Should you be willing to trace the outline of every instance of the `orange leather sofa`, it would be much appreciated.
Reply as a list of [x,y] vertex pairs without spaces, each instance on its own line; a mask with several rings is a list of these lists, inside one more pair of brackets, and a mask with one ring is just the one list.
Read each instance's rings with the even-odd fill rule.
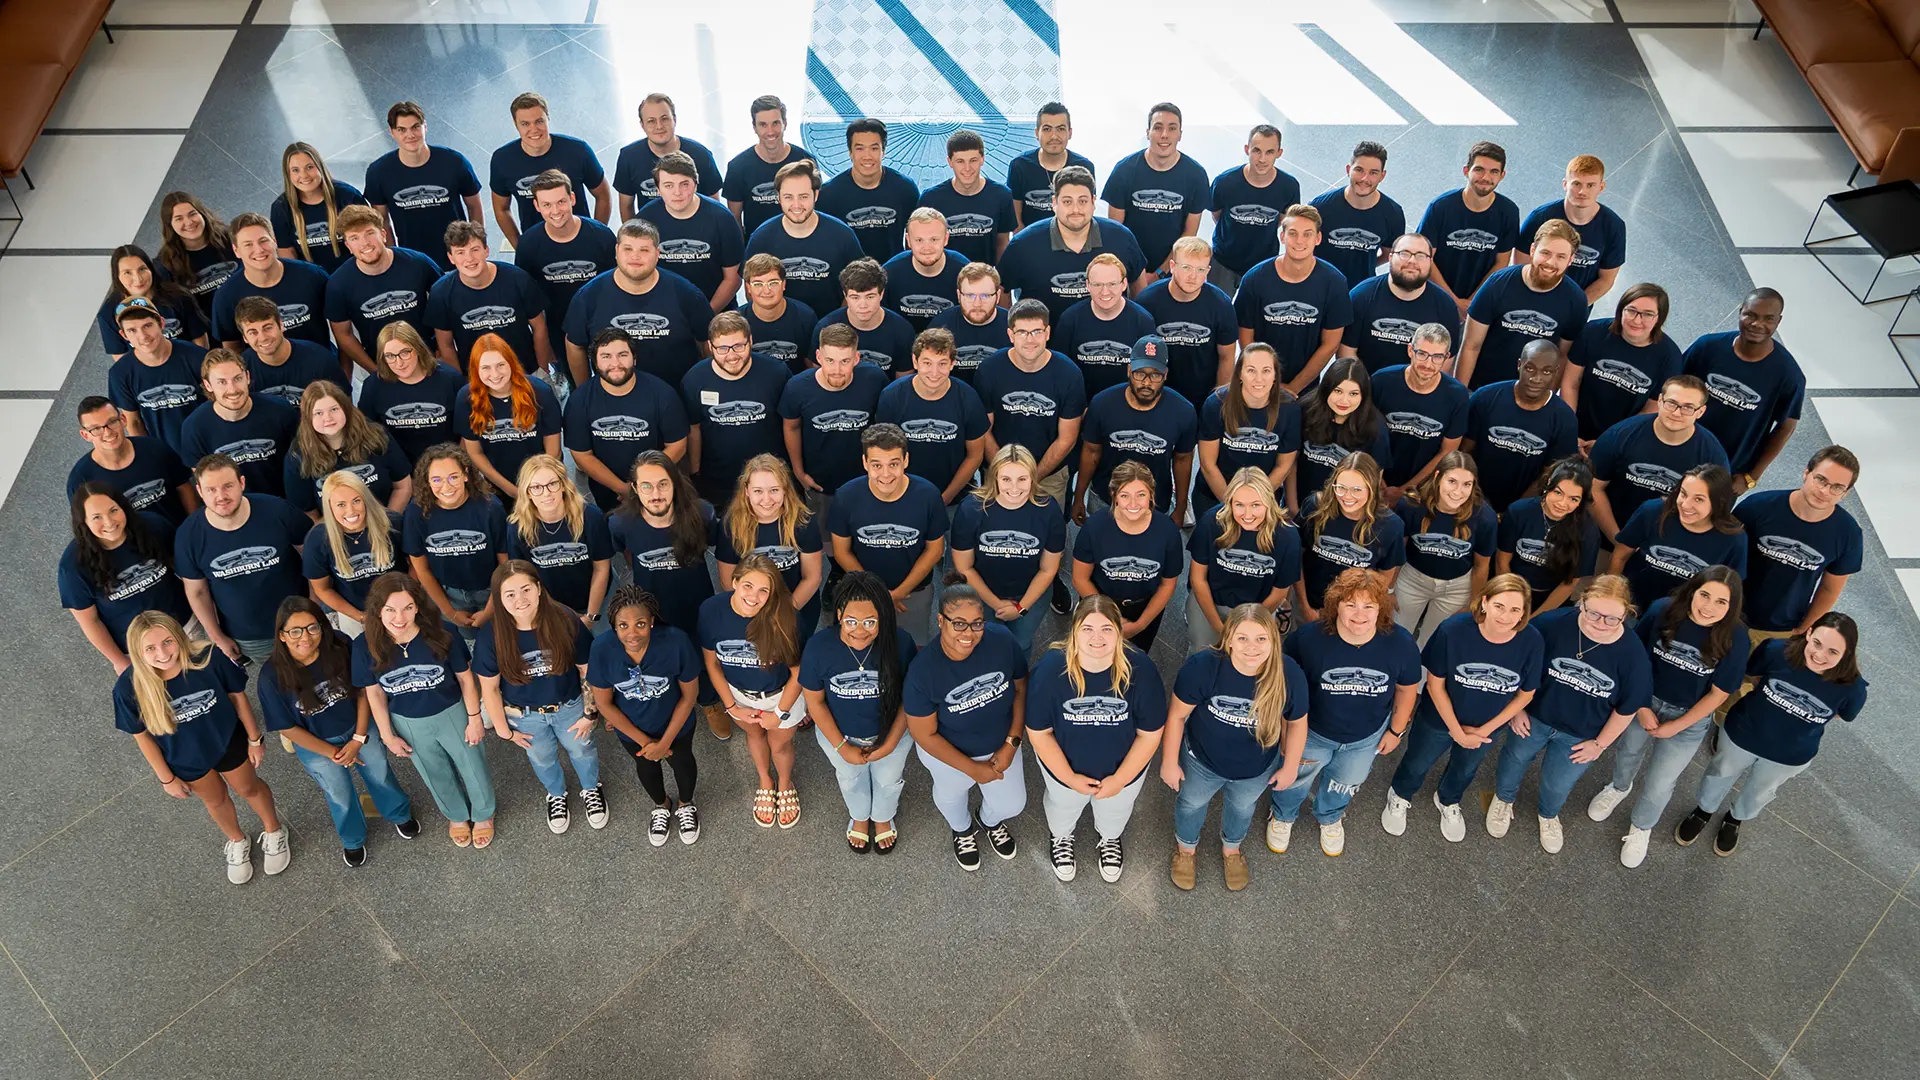
[[1757,6],[1827,111],[1863,169],[1884,183],[1920,177],[1920,0],[1754,0]]
[[6,104],[0,111],[0,177],[22,173],[28,154],[95,31],[101,29],[111,0],[0,0],[0,101]]

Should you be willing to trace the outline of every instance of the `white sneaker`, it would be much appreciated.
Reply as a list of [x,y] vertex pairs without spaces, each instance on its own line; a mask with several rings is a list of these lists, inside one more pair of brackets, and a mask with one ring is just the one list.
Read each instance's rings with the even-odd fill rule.
[[1275,818],[1270,817],[1266,830],[1266,843],[1270,850],[1278,854],[1283,854],[1287,851],[1293,826],[1293,822],[1283,822]]
[[1587,816],[1595,822],[1605,821],[1613,811],[1631,793],[1632,785],[1625,790],[1616,789],[1610,783],[1602,787],[1593,797],[1586,810]]
[[1647,855],[1650,837],[1650,830],[1630,826],[1629,831],[1623,839],[1623,846],[1620,857],[1621,864],[1628,868],[1636,868],[1643,864]]
[[254,870],[250,859],[252,846],[250,839],[244,839],[236,841],[227,841],[224,846],[224,855],[227,866],[227,875],[230,882],[237,885],[244,884],[251,880]]
[[283,826],[279,831],[262,833],[259,840],[263,855],[263,871],[270,876],[277,875],[285,870],[290,862],[290,847],[287,829]]
[[1495,796],[1490,802],[1486,816],[1486,827],[1489,835],[1497,839],[1506,836],[1512,824],[1514,808],[1513,804],[1502,800]]
[[1344,826],[1342,821],[1336,821],[1331,823],[1324,823],[1320,825],[1320,836],[1323,853],[1331,857],[1337,857],[1344,852]]
[[1464,841],[1466,834],[1466,827],[1463,814],[1459,804],[1446,805],[1441,803],[1436,791],[1433,797],[1434,803],[1440,814],[1440,829],[1443,836],[1448,842],[1458,843]]
[[1404,834],[1407,823],[1407,812],[1410,806],[1410,801],[1399,796],[1389,788],[1385,805],[1382,811],[1380,820],[1383,830],[1390,835],[1399,836]]
[[668,807],[656,805],[649,813],[648,840],[651,846],[658,847],[664,846],[669,839],[672,814]]
[[1556,854],[1561,851],[1563,844],[1563,836],[1561,824],[1558,818],[1538,817],[1540,846],[1548,853]]

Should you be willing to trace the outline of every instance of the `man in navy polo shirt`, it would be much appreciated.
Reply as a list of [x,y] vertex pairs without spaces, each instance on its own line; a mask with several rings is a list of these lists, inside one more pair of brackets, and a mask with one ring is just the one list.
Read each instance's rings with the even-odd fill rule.
[[699,169],[690,156],[677,151],[662,156],[655,164],[651,182],[658,195],[639,209],[637,216],[654,224],[661,234],[661,260],[664,267],[683,276],[709,297],[709,307],[716,312],[730,309],[740,288],[744,243],[737,221],[722,203],[697,191]]
[[1610,540],[1644,502],[1663,498],[1678,486],[1683,475],[1696,466],[1709,463],[1728,468],[1728,458],[1717,437],[1695,422],[1707,406],[1707,388],[1698,378],[1683,374],[1668,379],[1660,390],[1657,413],[1636,415],[1611,426],[1597,438],[1590,454],[1595,481],[1592,494],[1592,515],[1603,536]]
[[490,260],[485,230],[479,222],[458,221],[446,229],[447,249],[456,269],[439,280],[430,292],[427,319],[435,334],[440,360],[463,374],[472,347],[482,334],[499,334],[512,347],[525,371],[553,370],[555,361],[547,328],[545,300],[533,278],[520,268]]
[[1053,179],[1059,170],[1070,165],[1086,169],[1091,177],[1095,169],[1092,161],[1068,148],[1072,130],[1069,110],[1061,102],[1051,101],[1041,105],[1036,116],[1035,129],[1036,148],[1015,157],[1009,162],[1006,183],[1015,198],[1015,212],[1018,225],[1023,228],[1052,216]]
[[1316,383],[1322,369],[1333,358],[1347,325],[1352,321],[1350,290],[1338,269],[1313,254],[1320,239],[1321,213],[1310,205],[1294,205],[1281,219],[1279,237],[1281,255],[1253,266],[1242,278],[1234,302],[1242,347],[1257,341],[1273,346],[1281,362],[1280,378],[1295,396]]
[[1230,382],[1240,335],[1231,297],[1209,280],[1214,263],[1214,252],[1208,242],[1194,235],[1175,241],[1168,260],[1169,274],[1138,294],[1137,301],[1154,319],[1156,333],[1167,342],[1170,387],[1198,406],[1217,388]]
[[885,122],[865,117],[849,124],[845,133],[851,167],[828,182],[819,193],[818,211],[840,219],[853,229],[866,255],[883,264],[901,252],[907,218],[919,203],[919,190],[912,180],[883,164],[888,136]]
[[816,326],[813,347],[817,348],[819,328],[841,323],[851,325],[859,335],[859,358],[892,376],[903,376],[911,373],[915,333],[906,319],[883,306],[883,298],[889,282],[888,274],[871,258],[863,257],[848,264],[839,277],[845,305],[825,315]]
[[761,253],[747,257],[742,269],[748,300],[736,309],[747,319],[756,350],[783,362],[796,373],[804,370],[809,342],[813,340],[818,314],[805,304],[787,297],[784,264],[773,254]]
[[889,377],[871,365],[859,364],[856,332],[844,323],[822,328],[813,367],[790,377],[781,394],[779,406],[788,458],[802,492],[806,494],[817,518],[827,522],[833,495],[842,485],[861,475],[861,433],[873,423],[880,393],[888,385]]
[[1506,152],[1500,145],[1482,140],[1471,147],[1462,170],[1466,186],[1436,197],[1428,206],[1417,230],[1435,246],[1433,281],[1455,296],[1460,318],[1464,318],[1473,295],[1490,274],[1509,265],[1520,237],[1518,208],[1511,199],[1496,192],[1506,170]]
[[338,227],[352,258],[334,270],[327,287],[326,316],[341,355],[368,372],[376,369],[369,352],[383,327],[397,320],[416,326],[426,325],[425,310],[430,291],[442,272],[427,254],[404,248],[389,248],[385,238],[385,219],[371,207],[356,205],[342,208],[337,216]]
[[274,647],[274,618],[281,601],[292,595],[307,595],[307,582],[302,575],[301,546],[313,523],[284,500],[270,495],[246,493],[243,477],[231,459],[215,454],[202,459],[194,469],[196,491],[203,505],[175,533],[175,571],[185,588],[189,604],[212,643],[233,660],[265,661]]
[[[1626,256],[1626,225],[1618,214],[1597,200],[1605,188],[1605,166],[1597,156],[1582,154],[1569,161],[1563,183],[1564,199],[1551,201],[1534,209],[1520,225],[1521,235],[1534,235],[1548,220],[1562,219],[1578,230],[1581,238],[1566,274],[1569,280],[1582,289],[1590,306],[1611,290]],[[1524,264],[1530,257],[1527,251],[1516,252],[1515,261]]]
[[714,315],[708,328],[712,356],[696,364],[680,382],[682,398],[691,427],[686,460],[700,494],[722,514],[731,501],[745,464],[759,454],[779,455],[784,448],[783,425],[778,406],[790,375],[785,365],[768,357],[754,355],[746,319],[734,311]]
[[659,195],[656,172],[658,162],[674,153],[685,154],[694,167],[697,194],[711,198],[721,194],[723,174],[710,149],[700,142],[677,136],[677,110],[670,96],[656,92],[645,96],[637,109],[644,137],[623,147],[617,157],[612,183],[618,194],[622,221],[635,217],[637,208]]
[[1154,332],[1154,319],[1148,311],[1127,297],[1125,265],[1111,252],[1096,255],[1086,270],[1088,298],[1070,307],[1059,319],[1052,336],[1057,347],[1075,360],[1083,375],[1089,399],[1109,388],[1127,383],[1137,340]]
[[1244,149],[1246,163],[1217,175],[1212,182],[1209,206],[1214,218],[1213,255],[1210,280],[1229,294],[1238,287],[1240,277],[1254,265],[1278,255],[1278,223],[1290,207],[1301,202],[1301,190],[1297,179],[1276,167],[1283,152],[1281,132],[1273,125],[1262,123],[1251,128]]
[[614,204],[603,170],[591,147],[580,139],[550,132],[548,102],[536,92],[518,94],[509,107],[519,137],[497,149],[491,157],[489,182],[494,214],[509,243],[517,247],[522,228],[531,227],[538,218],[530,186],[535,177],[550,169],[561,171],[570,181],[576,200],[590,192],[593,199],[592,216],[603,224],[608,221]]
[[1746,528],[1750,547],[1744,610],[1756,647],[1765,640],[1801,633],[1835,606],[1850,576],[1862,569],[1863,534],[1856,520],[1840,503],[1857,481],[1860,466],[1857,456],[1838,444],[1817,451],[1808,462],[1798,489],[1761,491],[1737,503],[1734,513]]
[[905,238],[906,250],[896,252],[882,262],[887,280],[884,305],[904,318],[916,334],[929,326],[936,317],[955,306],[959,274],[968,263],[964,255],[948,247],[950,237],[944,215],[933,207],[913,208],[906,218]]
[[1580,238],[1579,233],[1564,221],[1556,220],[1544,223],[1532,237],[1527,263],[1497,271],[1482,284],[1469,307],[1458,358],[1457,377],[1472,390],[1513,377],[1524,346],[1536,340],[1553,344],[1564,360],[1573,340],[1582,330],[1588,309],[1584,293],[1565,276]]
[[1534,339],[1524,347],[1517,380],[1488,384],[1471,394],[1467,432],[1461,447],[1479,464],[1481,489],[1485,502],[1502,515],[1513,501],[1525,495],[1550,463],[1577,452],[1577,422],[1570,408],[1554,394],[1563,360],[1551,344]]
[[253,393],[246,364],[237,353],[215,348],[201,362],[201,387],[208,398],[184,421],[181,434],[183,457],[197,462],[211,454],[221,454],[234,461],[250,491],[278,496],[283,494],[283,462],[299,422],[298,410],[276,399]]
[[1704,335],[1689,347],[1684,358],[1684,371],[1703,380],[1709,395],[1702,425],[1719,439],[1732,465],[1735,495],[1750,491],[1785,446],[1798,424],[1805,393],[1806,378],[1793,355],[1774,338],[1785,308],[1781,293],[1765,286],[1752,291],[1740,304],[1738,330]]
[[[929,327],[947,330],[955,338],[954,378],[970,382],[986,359],[1006,348],[1011,336],[1008,310],[998,305],[1003,293],[999,271],[988,263],[969,263],[960,269],[955,283],[959,304],[942,312],[931,320]],[[1050,315],[1041,321],[1043,345],[1051,322]]]
[[939,489],[944,503],[951,507],[967,492],[973,475],[984,459],[988,421],[981,399],[970,385],[951,379],[953,343],[950,333],[932,328],[921,333],[912,344],[912,377],[898,379],[881,392],[875,419],[880,423],[898,425],[907,437],[912,457],[910,470]]
[[1405,491],[1418,486],[1436,468],[1440,459],[1460,447],[1468,425],[1469,391],[1447,372],[1451,359],[1452,331],[1437,322],[1418,326],[1406,348],[1406,363],[1381,369],[1371,376],[1373,402],[1386,421],[1392,460],[1381,463],[1386,488],[1384,504],[1393,507]]
[[1101,195],[1109,205],[1108,218],[1129,225],[1139,243],[1150,269],[1157,272],[1165,267],[1175,240],[1196,233],[1211,190],[1205,169],[1178,150],[1184,122],[1180,109],[1171,102],[1160,102],[1149,109],[1146,148],[1122,159],[1110,173]]
[[878,575],[889,588],[895,604],[897,624],[923,646],[930,639],[934,593],[932,575],[945,550],[948,516],[938,490],[930,482],[909,473],[908,436],[897,426],[883,423],[869,426],[861,436],[863,476],[850,480],[835,492],[828,522],[835,562],[847,573],[866,569]]
[[1346,328],[1337,355],[1359,358],[1370,373],[1403,361],[1415,330],[1425,323],[1437,323],[1448,328],[1450,340],[1459,336],[1459,311],[1454,297],[1430,281],[1434,247],[1422,233],[1408,233],[1393,239],[1387,274],[1373,276],[1355,286],[1349,294],[1354,316]]
[[689,427],[677,390],[650,374],[637,370],[633,340],[625,330],[611,327],[599,331],[592,340],[593,364],[597,377],[577,386],[565,405],[563,443],[587,478],[597,505],[609,513],[630,488],[634,461],[642,452],[658,449],[677,462],[685,457]]
[[639,367],[675,387],[702,356],[712,314],[705,295],[683,278],[660,269],[659,233],[649,221],[637,219],[624,223],[616,233],[615,267],[583,286],[570,307],[566,327],[568,365],[577,384],[587,380],[588,347],[596,333],[610,326],[626,330],[632,339]]
[[447,225],[458,220],[484,221],[479,180],[466,156],[447,147],[428,144],[424,109],[413,101],[402,101],[390,107],[387,114],[388,130],[397,147],[368,165],[362,194],[383,219],[391,221],[396,245],[428,254],[444,273],[453,269],[445,251],[444,232]]
[[774,180],[780,213],[750,233],[745,250],[748,256],[767,252],[780,258],[784,269],[787,294],[818,314],[840,306],[841,300],[837,284],[838,274],[852,261],[864,256],[857,237],[845,223],[816,211],[816,202],[821,183],[816,163],[809,159],[781,167]]
[[1096,255],[1109,251],[1121,260],[1134,291],[1142,290],[1152,279],[1136,238],[1125,225],[1111,220],[1095,221],[1095,183],[1090,170],[1070,165],[1053,174],[1053,216],[1025,227],[1009,242],[999,262],[1003,293],[1000,306],[1010,306],[1015,296],[1043,300],[1056,324],[1068,307],[1087,297],[1086,268]]
[[539,219],[522,233],[514,254],[514,265],[531,276],[539,285],[545,297],[545,321],[554,357],[566,357],[565,338],[566,319],[575,295],[590,281],[615,265],[615,241],[613,231],[600,222],[578,216],[571,182],[559,170],[547,170],[529,184]]
[[1184,521],[1191,483],[1192,457],[1197,441],[1197,416],[1193,405],[1177,393],[1166,390],[1165,341],[1150,333],[1135,342],[1128,383],[1105,390],[1090,400],[1081,434],[1082,444],[1071,514],[1076,522],[1085,524],[1090,486],[1106,492],[1114,468],[1123,460],[1138,461],[1155,474],[1156,508],[1166,512],[1171,501],[1173,521]]
[[1348,182],[1311,200],[1321,215],[1321,239],[1316,254],[1342,272],[1350,289],[1373,275],[1393,239],[1407,232],[1405,215],[1398,203],[1377,190],[1386,175],[1387,150],[1382,144],[1369,140],[1357,142],[1346,170]]
[[949,244],[969,261],[995,262],[1006,248],[1011,232],[1017,227],[1012,195],[1007,187],[984,176],[984,141],[978,133],[962,128],[947,138],[947,160],[953,177],[921,194],[919,204],[942,211],[950,234]]
[[762,95],[749,104],[756,142],[732,158],[727,166],[722,192],[729,208],[741,223],[743,236],[750,238],[762,224],[782,213],[775,175],[784,167],[800,160],[814,160],[804,147],[786,142],[787,110],[783,101],[775,95]]
[[1056,506],[1065,506],[1068,473],[1079,438],[1087,401],[1082,374],[1070,357],[1047,347],[1048,322],[1045,305],[1036,300],[1022,300],[1008,313],[1012,346],[998,351],[982,364],[974,382],[990,421],[984,452],[990,462],[1004,444],[1025,445],[1037,461],[1035,487],[1054,498]]
[[273,301],[280,311],[284,329],[291,336],[331,348],[332,342],[324,315],[328,274],[309,262],[280,258],[272,227],[265,215],[243,212],[230,222],[233,250],[242,270],[228,278],[215,292],[212,299],[212,340],[227,348],[238,350],[243,342],[232,314],[239,301],[249,296],[263,296]]

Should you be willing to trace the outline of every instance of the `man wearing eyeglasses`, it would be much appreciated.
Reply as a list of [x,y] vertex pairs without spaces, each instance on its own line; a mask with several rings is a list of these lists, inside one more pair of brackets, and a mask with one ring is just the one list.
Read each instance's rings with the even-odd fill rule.
[[936,317],[953,308],[960,273],[969,263],[964,255],[948,247],[949,233],[944,215],[933,207],[917,207],[907,217],[904,236],[906,248],[882,259],[886,280],[884,306],[905,318],[915,335],[926,329]]
[[725,512],[744,464],[759,453],[779,455],[784,449],[783,426],[778,406],[790,375],[786,367],[769,357],[753,355],[747,321],[736,312],[715,314],[707,331],[713,356],[696,364],[681,381],[681,393],[690,427],[684,462],[702,498],[712,504],[718,514]]
[[791,372],[798,374],[807,369],[808,343],[814,339],[818,313],[804,303],[787,296],[784,266],[777,256],[761,252],[748,258],[742,268],[748,301],[734,310],[747,319],[751,337],[760,352],[786,364]]
[[954,377],[970,383],[986,359],[1007,347],[1010,335],[1008,310],[998,305],[1002,295],[1000,273],[995,267],[984,263],[968,263],[959,270],[956,286],[958,305],[945,310],[929,321],[929,327],[947,330],[955,339]]
[[1071,306],[1056,321],[1052,337],[1056,346],[1079,364],[1089,399],[1110,388],[1127,384],[1134,341],[1156,332],[1153,315],[1127,296],[1127,271],[1122,259],[1111,253],[1102,253],[1091,260],[1084,274],[1088,298]]
[[1406,348],[1406,363],[1381,369],[1372,376],[1373,400],[1386,422],[1391,450],[1390,461],[1381,462],[1385,484],[1385,506],[1394,507],[1405,491],[1416,487],[1429,476],[1443,456],[1459,448],[1468,427],[1469,391],[1446,371],[1451,364],[1452,332],[1437,322],[1418,326]]
[[1667,496],[1688,470],[1705,463],[1728,467],[1728,457],[1716,436],[1696,423],[1706,407],[1707,387],[1696,377],[1678,374],[1664,382],[1658,398],[1658,412],[1633,416],[1610,427],[1597,439],[1590,454],[1595,480],[1592,495],[1592,515],[1603,536],[1611,541],[1642,503]]
[[1702,379],[1708,390],[1708,403],[1701,424],[1719,438],[1733,465],[1735,495],[1751,490],[1789,440],[1800,418],[1806,385],[1804,373],[1791,353],[1774,338],[1783,316],[1784,300],[1777,291],[1764,287],[1753,290],[1743,301],[1738,314],[1738,330],[1700,336],[1686,351],[1683,371]]
[[676,461],[685,457],[690,428],[677,391],[653,375],[636,370],[632,338],[624,331],[610,326],[595,336],[592,345],[596,377],[573,390],[564,409],[563,443],[586,475],[597,506],[610,513],[630,487],[633,464],[642,452],[659,449]]
[[1370,373],[1403,361],[1416,328],[1434,322],[1447,328],[1450,340],[1458,339],[1460,327],[1459,309],[1454,296],[1430,280],[1434,262],[1434,249],[1430,239],[1417,232],[1396,237],[1390,250],[1388,273],[1367,278],[1349,292],[1353,318],[1345,328],[1337,356],[1359,358]]
[[589,281],[573,298],[566,316],[567,363],[576,386],[588,379],[588,348],[595,334],[611,325],[627,331],[632,339],[638,368],[676,386],[705,351],[712,312],[705,295],[680,275],[660,271],[660,235],[653,223],[635,218],[617,230],[614,268]]
[[136,510],[152,510],[177,527],[199,505],[189,472],[176,455],[159,438],[128,435],[123,418],[110,400],[100,396],[88,396],[79,403],[77,414],[80,433],[93,449],[74,464],[67,481],[68,498],[86,481],[101,481],[122,492]]
[[1071,358],[1048,347],[1048,323],[1045,305],[1038,300],[1022,300],[1008,317],[1011,347],[1001,349],[982,364],[974,383],[989,417],[985,456],[990,461],[1007,443],[1025,446],[1036,458],[1035,486],[1053,499],[1056,507],[1064,507],[1070,458],[1077,445],[1086,402],[1082,375]]
[[1755,643],[1800,633],[1835,606],[1849,578],[1862,567],[1863,539],[1860,525],[1840,503],[1857,481],[1861,467],[1857,457],[1845,447],[1836,445],[1818,450],[1807,463],[1799,489],[1759,492],[1737,504],[1734,514],[1746,528],[1751,551],[1746,581],[1744,613]]

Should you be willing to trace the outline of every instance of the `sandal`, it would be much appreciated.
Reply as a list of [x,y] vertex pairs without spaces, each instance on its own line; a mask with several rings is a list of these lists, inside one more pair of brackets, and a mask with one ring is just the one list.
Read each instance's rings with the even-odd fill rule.
[[890,854],[896,845],[898,834],[894,826],[890,822],[885,829],[876,831],[872,837],[873,849],[878,855]]
[[756,789],[753,796],[753,818],[760,827],[771,827],[775,825],[776,792],[772,789]]
[[779,816],[778,825],[783,829],[792,829],[800,820],[800,806],[797,790],[782,790],[777,793]]
[[488,821],[476,823],[473,828],[473,846],[477,849],[483,849],[489,846],[493,840],[495,829],[493,822],[490,818]]
[[456,847],[465,848],[469,846],[472,840],[472,829],[468,822],[451,822],[448,831],[450,838]]
[[871,849],[872,838],[866,829],[856,829],[850,824],[846,834],[846,839],[851,850],[856,854],[865,853]]

